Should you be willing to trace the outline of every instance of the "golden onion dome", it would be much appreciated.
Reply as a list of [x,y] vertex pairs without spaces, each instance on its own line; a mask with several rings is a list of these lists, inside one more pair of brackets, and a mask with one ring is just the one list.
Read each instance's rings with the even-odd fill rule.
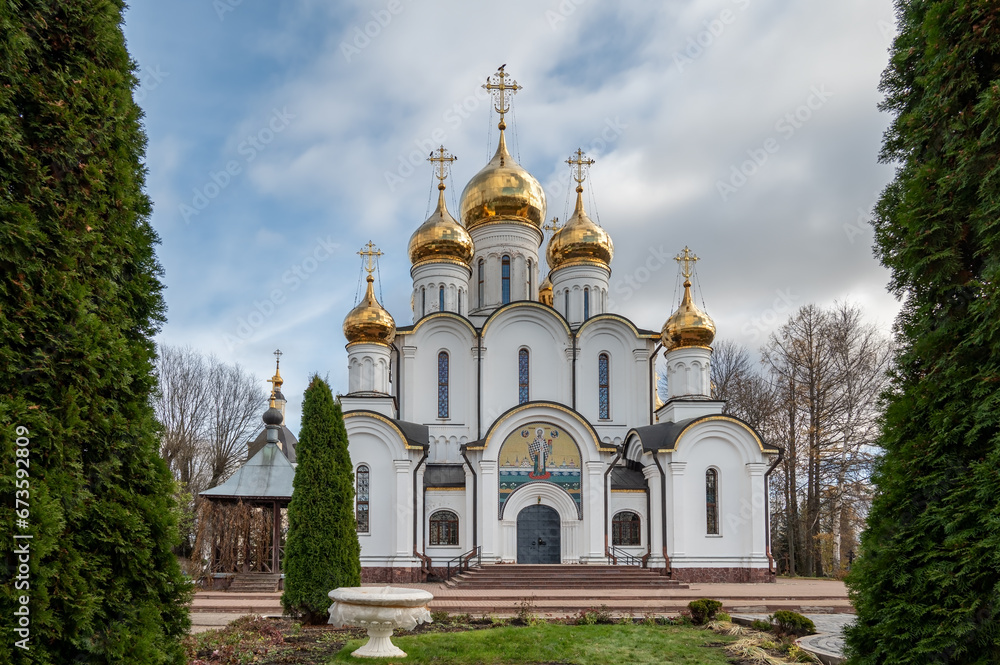
[[539,302],[546,305],[553,306],[554,299],[553,292],[553,285],[549,276],[546,276],[539,288]]
[[538,181],[515,161],[508,151],[505,142],[504,133],[501,129],[498,148],[490,162],[472,178],[463,190],[460,205],[460,213],[465,228],[471,231],[475,227],[493,222],[513,220],[530,223],[541,229],[545,216],[546,204],[544,192]]
[[608,233],[589,218],[584,209],[582,193],[583,187],[578,185],[576,206],[573,214],[564,226],[554,233],[549,242],[546,255],[549,269],[553,271],[566,266],[578,264],[599,264],[609,268],[614,252],[613,243]]
[[395,323],[391,315],[380,305],[375,297],[373,289],[373,278],[370,273],[367,278],[367,288],[366,293],[359,304],[348,313],[344,320],[343,327],[344,334],[348,341],[348,345],[359,343],[375,343],[388,345],[393,341],[396,331]]
[[410,237],[408,252],[412,264],[430,261],[457,261],[469,266],[474,253],[473,241],[467,230],[456,221],[447,210],[444,194],[445,184],[439,183],[439,199],[437,207],[431,215]]
[[664,347],[668,351],[680,348],[691,347],[709,347],[714,339],[716,330],[713,320],[694,303],[691,294],[691,282],[687,278],[684,283],[684,292],[681,304],[675,312],[668,318],[661,331],[661,340]]

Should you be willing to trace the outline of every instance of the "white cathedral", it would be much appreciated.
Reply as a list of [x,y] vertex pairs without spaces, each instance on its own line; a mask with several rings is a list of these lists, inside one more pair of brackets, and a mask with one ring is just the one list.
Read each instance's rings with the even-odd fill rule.
[[[369,242],[367,293],[344,320],[349,366],[349,392],[341,396],[356,482],[356,508],[363,576],[365,582],[409,582],[422,580],[428,570],[473,557],[483,564],[640,564],[680,581],[766,582],[775,579],[769,545],[766,482],[780,453],[742,420],[722,414],[724,403],[711,398],[710,370],[715,324],[692,300],[690,277],[694,258],[687,249],[678,257],[685,280],[683,297],[658,333],[606,310],[614,244],[606,231],[587,216],[582,189],[590,161],[579,151],[569,161],[577,183],[575,212],[561,227],[553,225],[545,256],[549,276],[539,281],[546,203],[541,184],[514,160],[506,147],[504,115],[517,86],[502,69],[487,81],[500,117],[497,153],[463,188],[457,221],[446,208],[444,180],[451,158],[442,147],[432,158],[440,181],[437,208],[410,238],[413,324],[401,328],[375,298],[371,271],[377,252]],[[654,360],[662,348],[667,366],[667,401],[659,402]]]

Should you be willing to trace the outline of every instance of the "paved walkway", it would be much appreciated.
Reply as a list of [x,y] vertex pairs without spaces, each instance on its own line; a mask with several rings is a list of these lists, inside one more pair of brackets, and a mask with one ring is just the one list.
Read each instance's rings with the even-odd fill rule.
[[[476,614],[512,615],[517,613],[524,599],[530,599],[534,612],[541,616],[562,617],[575,614],[582,609],[604,605],[614,614],[678,614],[692,600],[705,597],[719,599],[730,613],[760,614],[788,608],[814,617],[852,612],[843,583],[835,580],[793,580],[779,579],[775,584],[692,584],[686,589],[474,589],[459,587],[451,588],[439,583],[418,583],[398,585],[428,590],[436,597],[430,604],[432,610],[442,610],[454,614]],[[243,594],[214,591],[197,592],[192,605],[192,624],[200,630],[216,627],[245,614],[281,615],[280,593]]]
[[[815,654],[826,665],[836,665],[844,661],[844,638],[843,631],[845,627],[856,619],[856,614],[838,613],[836,614],[808,614],[804,615],[815,623],[817,634],[801,638],[798,642],[802,648]],[[767,614],[733,614],[734,619],[741,618],[750,621],[757,619],[767,620]]]

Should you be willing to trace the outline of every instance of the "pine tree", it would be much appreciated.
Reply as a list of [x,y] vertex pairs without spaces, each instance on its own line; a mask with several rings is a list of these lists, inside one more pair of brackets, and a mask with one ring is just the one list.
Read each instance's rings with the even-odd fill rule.
[[859,621],[846,633],[851,664],[1000,663],[1000,320],[1000,5],[994,0],[896,0],[900,28],[881,86],[886,95],[882,108],[896,115],[885,137],[881,160],[899,165],[895,180],[885,189],[875,211],[876,252],[892,273],[891,290],[905,302],[896,326],[899,348],[888,394],[880,444],[885,452],[874,477],[877,492],[862,541],[862,553],[848,581]]
[[[148,222],[150,203],[143,191],[145,138],[132,92],[137,82],[121,29],[123,5],[120,1],[33,1],[0,3],[0,275],[0,491],[6,498],[0,508],[0,533],[5,534],[5,573],[0,584],[0,662],[47,664],[89,663],[152,664],[185,662],[180,640],[189,627],[186,604],[191,594],[171,549],[178,541],[172,480],[160,456],[150,397],[154,388],[152,336],[162,321],[163,303],[154,246],[158,239]],[[21,596],[29,597],[29,651],[14,645]],[[28,544],[28,588],[16,588],[18,558],[10,554],[12,545]],[[28,505],[26,525],[14,514],[15,481]],[[16,477],[15,449],[27,451],[27,478]],[[13,541],[9,534],[30,534],[31,540]]]
[[287,613],[301,615],[308,624],[326,622],[331,602],[327,594],[334,588],[360,586],[360,547],[356,531],[354,508],[353,466],[348,451],[347,435],[340,403],[334,401],[329,385],[317,376],[313,376],[304,394],[303,412],[297,452],[298,463],[293,484],[293,494],[288,509],[288,532],[283,565],[286,583],[281,602]]

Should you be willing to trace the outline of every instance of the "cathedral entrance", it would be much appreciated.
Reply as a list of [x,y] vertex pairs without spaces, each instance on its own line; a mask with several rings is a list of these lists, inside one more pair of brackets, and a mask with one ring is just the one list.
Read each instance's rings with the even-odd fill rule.
[[561,527],[559,515],[552,507],[538,504],[526,507],[520,511],[517,517],[517,564],[561,564]]

